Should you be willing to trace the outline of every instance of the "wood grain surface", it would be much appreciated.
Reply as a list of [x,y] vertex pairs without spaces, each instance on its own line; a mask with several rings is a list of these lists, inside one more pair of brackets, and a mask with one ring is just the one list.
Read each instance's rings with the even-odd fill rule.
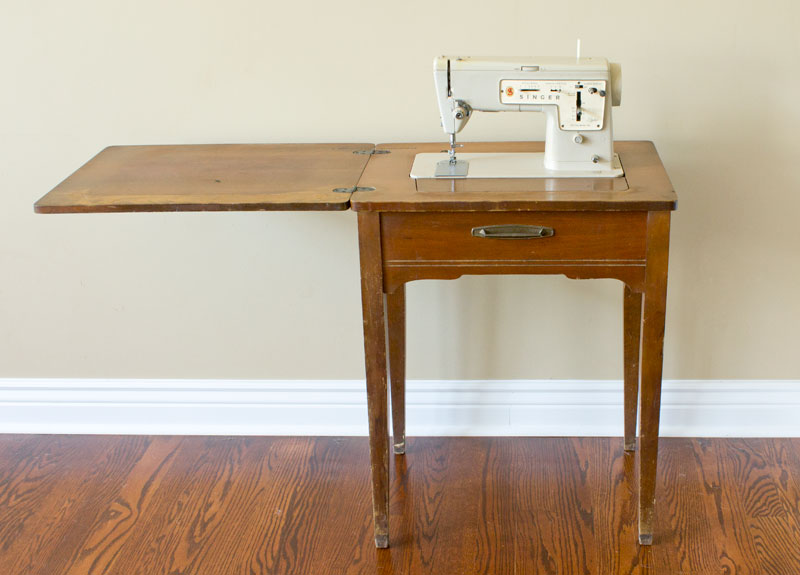
[[635,292],[626,284],[623,294],[623,309],[624,401],[624,446],[627,451],[635,451],[637,420],[640,367],[641,325],[642,304],[643,298],[642,293]]
[[405,438],[406,354],[406,306],[405,285],[401,285],[392,293],[386,294],[386,313],[390,383],[392,422],[393,435],[392,440],[393,451],[396,455],[405,453]]
[[[474,181],[413,180],[408,176],[416,153],[441,151],[442,143],[381,145],[392,153],[372,156],[352,153],[374,149],[373,144],[253,144],[114,146],[105,149],[34,204],[36,213],[64,213],[189,211],[314,210],[347,210],[351,204],[355,211],[505,210],[568,209],[671,210],[676,208],[676,196],[652,142],[615,142],[627,174],[612,181],[601,179],[542,179]],[[465,152],[496,151],[543,151],[543,142],[513,142],[509,143],[468,143]],[[356,185],[378,189],[353,194],[332,192],[333,188],[351,188]]]
[[212,145],[114,146],[105,149],[34,204],[36,213],[149,212],[168,211],[347,210],[351,193],[333,192],[334,188],[353,188],[371,155],[352,153],[357,150],[372,150],[373,144],[228,144]]
[[661,439],[659,455],[655,541],[650,548],[636,543],[636,454],[624,452],[620,438],[410,438],[408,455],[391,458],[391,548],[375,550],[371,512],[367,438],[146,437],[0,436],[0,573],[5,575],[260,574],[402,574],[517,575],[521,574],[794,575],[800,572],[800,439]]
[[[429,213],[393,212],[380,213],[381,227],[380,240],[383,265],[383,290],[390,295],[406,282],[424,279],[454,279],[463,275],[498,274],[563,274],[572,278],[618,278],[638,294],[644,290],[648,212],[632,211],[575,211],[443,212],[435,210]],[[553,228],[553,236],[527,240],[482,238],[471,235],[474,227],[506,224],[539,225]]]
[[[556,261],[623,261],[643,265],[645,260],[646,228],[647,213],[643,212],[546,212],[390,213],[381,216],[381,234],[383,258],[387,265],[457,262]],[[551,237],[523,240],[490,239],[472,236],[471,230],[486,225],[542,225],[555,231]]]
[[647,239],[647,256],[645,288],[643,296],[640,361],[640,394],[639,471],[640,476],[639,499],[639,542],[647,545],[653,540],[654,502],[656,495],[656,470],[658,449],[663,357],[663,345],[665,329],[670,223],[670,212],[648,212]]
[[365,212],[358,214],[360,264],[367,398],[370,444],[370,463],[373,486],[374,526],[376,547],[383,548],[388,547],[389,491],[389,446],[388,423],[388,373],[386,305],[383,289],[383,274],[380,255],[380,214]]
[[[372,191],[355,192],[350,200],[354,211],[497,211],[622,210],[639,211],[676,209],[677,197],[652,142],[641,141],[615,142],[615,151],[619,154],[626,175],[613,183],[606,179],[581,178],[559,179],[521,179],[473,181],[446,179],[413,180],[409,176],[416,153],[440,152],[445,146],[439,143],[384,144],[376,147],[391,153],[372,156],[359,182],[359,186],[377,188]],[[464,144],[460,152],[543,152],[544,142],[482,142]]]

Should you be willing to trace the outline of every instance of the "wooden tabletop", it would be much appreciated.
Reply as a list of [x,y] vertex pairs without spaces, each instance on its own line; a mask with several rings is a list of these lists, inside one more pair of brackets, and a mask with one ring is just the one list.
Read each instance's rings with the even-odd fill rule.
[[363,144],[299,144],[119,146],[106,148],[37,202],[34,210],[39,213],[61,213],[189,211],[312,210],[347,210],[351,192],[333,192],[334,188],[353,188],[371,156],[353,151],[371,151],[374,145]]
[[[673,210],[678,200],[652,142],[617,142],[614,146],[620,157],[626,176],[612,179],[573,178],[567,179],[437,179],[413,180],[408,176],[416,153],[443,151],[444,143],[387,144],[377,147],[391,152],[379,155],[359,154],[373,150],[373,144],[293,144],[122,146],[108,147],[34,204],[37,213],[58,213],[191,211],[322,210],[389,211],[640,210]],[[461,149],[465,152],[543,152],[543,142],[515,142],[511,143],[468,143]],[[350,193],[355,185],[375,190]]]
[[[372,156],[359,182],[359,186],[374,187],[374,191],[355,192],[350,201],[354,211],[506,211],[613,210],[617,211],[674,210],[677,204],[677,197],[652,142],[642,141],[614,142],[626,175],[622,178],[510,179],[410,179],[409,174],[416,154],[446,151],[446,143],[385,144],[376,147],[391,153]],[[544,142],[495,142],[491,143],[465,143],[459,152],[544,152]]]

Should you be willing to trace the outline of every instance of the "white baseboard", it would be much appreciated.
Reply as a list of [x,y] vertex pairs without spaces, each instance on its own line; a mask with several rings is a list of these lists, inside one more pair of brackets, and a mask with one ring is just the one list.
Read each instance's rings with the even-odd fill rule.
[[[0,379],[0,433],[239,435],[364,435],[368,432],[364,381],[110,380]],[[620,381],[516,381],[410,381],[407,385],[407,431],[409,436],[487,435],[510,436],[622,436],[622,385]],[[661,436],[754,437],[800,437],[800,381],[684,380],[663,382]]]

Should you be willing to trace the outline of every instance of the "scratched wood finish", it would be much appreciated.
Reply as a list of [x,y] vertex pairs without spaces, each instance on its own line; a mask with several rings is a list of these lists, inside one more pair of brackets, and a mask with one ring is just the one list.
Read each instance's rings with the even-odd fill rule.
[[0,436],[0,572],[5,575],[243,574],[434,574],[487,575],[564,573],[630,575],[796,575],[800,570],[800,439],[664,439],[660,440],[655,546],[636,545],[636,454],[624,452],[619,438],[410,438],[408,455],[392,458],[391,549],[377,550],[373,547],[367,438],[12,436]]
[[388,345],[393,437],[392,442],[394,454],[405,454],[405,383],[406,361],[406,305],[405,286],[401,285],[393,292],[386,295],[386,313]]
[[[487,264],[502,261],[576,261],[620,260],[636,264],[643,264],[645,256],[646,226],[647,212],[515,212],[511,213],[483,212],[459,213],[436,212],[432,213],[384,213],[381,219],[383,254],[386,265],[431,265],[480,261]],[[513,225],[537,225],[554,229],[553,236],[533,239],[515,240],[474,237],[471,229],[484,226]]]
[[[388,212],[380,214],[384,291],[391,293],[407,282],[422,279],[451,279],[470,274],[563,274],[572,278],[618,278],[636,292],[644,291],[647,226],[647,212],[585,212],[561,212],[441,212],[419,213]],[[523,240],[491,239],[472,236],[471,231],[474,227],[500,224],[542,225],[553,228],[556,232],[551,237]]]
[[[416,154],[442,151],[442,143],[385,144],[377,148],[391,150],[389,154],[372,156],[359,182],[359,186],[376,187],[374,191],[354,193],[350,201],[354,211],[497,211],[618,210],[642,211],[657,210],[675,210],[677,203],[677,197],[652,142],[637,141],[633,142],[615,142],[615,150],[620,156],[625,172],[625,184],[609,189],[608,180],[582,179],[549,179],[455,183],[438,181],[416,181],[408,177]],[[462,152],[540,152],[544,150],[544,142],[482,142],[463,144]]]
[[102,151],[35,204],[35,211],[39,213],[149,212],[167,211],[348,210],[350,194],[333,192],[333,188],[350,188],[355,186],[370,156],[352,153],[356,150],[372,150],[373,144],[231,144],[213,145],[113,146]]
[[645,290],[643,296],[640,362],[640,395],[641,423],[639,435],[639,468],[640,478],[639,501],[639,541],[643,544],[650,544],[653,539],[653,517],[655,506],[656,471],[659,431],[663,359],[669,250],[670,212],[649,212],[647,232],[647,262],[645,272]]
[[384,548],[388,546],[389,497],[389,467],[387,337],[386,307],[383,290],[383,277],[381,261],[380,214],[365,212],[358,215],[360,265],[367,396],[370,444],[370,462],[373,490],[374,539],[377,547]]
[[623,308],[624,402],[624,446],[627,451],[635,451],[636,438],[639,379],[641,331],[642,294],[633,290],[626,284],[623,291]]

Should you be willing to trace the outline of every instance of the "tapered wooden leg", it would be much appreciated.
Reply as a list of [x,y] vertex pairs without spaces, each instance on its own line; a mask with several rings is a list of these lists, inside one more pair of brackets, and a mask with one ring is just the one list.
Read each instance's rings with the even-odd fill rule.
[[389,486],[389,454],[386,325],[384,302],[380,237],[380,214],[373,212],[358,212],[359,243],[366,370],[366,380],[369,424],[371,469],[375,542],[378,548],[388,548]]
[[624,451],[634,451],[636,444],[636,428],[639,385],[639,371],[642,299],[642,294],[632,291],[630,287],[625,284],[624,291]]
[[401,285],[395,292],[386,296],[389,346],[389,369],[391,384],[391,400],[393,431],[393,449],[395,454],[405,454],[405,369],[406,365],[405,348],[406,323],[405,314],[405,286]]
[[651,545],[653,538],[653,529],[660,409],[667,282],[670,213],[666,212],[649,212],[648,217],[647,256],[642,331],[641,362],[640,480],[639,493],[639,542],[643,545]]

